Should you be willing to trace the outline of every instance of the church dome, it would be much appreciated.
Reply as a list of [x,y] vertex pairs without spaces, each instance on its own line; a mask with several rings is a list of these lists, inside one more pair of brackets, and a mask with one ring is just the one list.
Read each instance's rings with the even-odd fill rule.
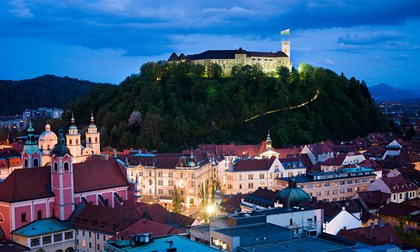
[[[38,142],[41,149],[50,149],[54,147],[55,143],[56,145],[58,141],[57,135],[52,131],[51,132],[50,125],[48,124],[46,124],[45,129],[45,131],[40,134]],[[48,147],[49,145],[49,148]]]
[[304,201],[307,201],[311,199],[309,195],[303,190],[301,188],[297,188],[296,186],[296,182],[294,179],[290,179],[289,182],[289,187],[285,188],[277,193],[275,197],[274,202],[277,202],[284,205],[282,206],[284,207],[290,208],[301,205]]

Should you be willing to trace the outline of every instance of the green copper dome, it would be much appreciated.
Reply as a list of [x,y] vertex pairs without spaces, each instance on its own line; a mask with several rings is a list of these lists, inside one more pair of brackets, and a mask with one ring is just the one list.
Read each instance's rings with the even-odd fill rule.
[[309,195],[303,190],[299,188],[296,187],[296,182],[293,178],[289,180],[289,187],[283,189],[276,194],[274,202],[277,202],[284,205],[282,206],[284,207],[290,208],[298,206],[304,202],[305,201],[307,201],[311,199]]

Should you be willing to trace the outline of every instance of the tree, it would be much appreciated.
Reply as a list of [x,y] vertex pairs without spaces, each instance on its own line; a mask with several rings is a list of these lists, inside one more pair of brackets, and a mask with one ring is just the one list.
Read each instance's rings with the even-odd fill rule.
[[177,213],[179,213],[181,209],[181,196],[176,185],[174,185],[174,188],[172,200],[172,212]]
[[137,110],[134,110],[130,115],[129,119],[128,120],[128,126],[132,126],[138,128],[140,128],[141,124],[143,120],[142,118],[142,114]]

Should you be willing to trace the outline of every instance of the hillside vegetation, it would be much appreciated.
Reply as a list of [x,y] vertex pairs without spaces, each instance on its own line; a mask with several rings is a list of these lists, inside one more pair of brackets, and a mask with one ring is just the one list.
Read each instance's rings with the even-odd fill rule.
[[[233,141],[243,143],[257,143],[264,139],[270,129],[274,146],[278,147],[288,144],[303,144],[328,139],[344,140],[363,135],[373,131],[387,130],[387,121],[377,109],[365,84],[353,78],[348,79],[343,74],[339,75],[327,69],[313,67],[309,65],[302,65],[299,71],[282,68],[278,70],[279,78],[268,77],[256,66],[234,67],[232,77],[220,77],[221,70],[219,65],[211,65],[206,72],[203,66],[184,63],[151,62],[142,66],[140,75],[127,77],[118,87],[95,86],[85,99],[80,99],[70,105],[69,109],[74,111],[78,118],[88,118],[91,109],[95,112],[96,122],[101,130],[102,144],[120,148],[141,147],[163,151],[174,151],[186,148],[196,147],[200,143],[229,143]],[[297,106],[308,102],[303,106]]]
[[67,77],[59,77],[52,75],[45,75],[36,78],[18,81],[0,80],[0,115],[6,115],[21,114],[24,109],[35,109],[41,107],[49,107],[64,108],[69,101],[73,101],[79,97],[85,97],[94,85],[94,83]]

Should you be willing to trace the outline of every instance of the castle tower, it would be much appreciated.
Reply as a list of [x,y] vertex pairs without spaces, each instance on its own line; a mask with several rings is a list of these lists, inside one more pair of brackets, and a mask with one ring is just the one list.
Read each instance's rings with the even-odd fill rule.
[[65,143],[65,140],[63,131],[60,127],[59,132],[59,139],[58,143],[54,148],[51,153],[51,180],[52,190],[55,196],[54,200],[52,216],[59,218],[61,220],[67,220],[70,216],[74,210],[74,194],[73,171],[73,167],[72,158],[70,152]]
[[286,30],[281,31],[282,43],[282,50],[290,59],[291,54],[290,53],[290,29],[286,29]]
[[34,132],[31,121],[27,130],[27,140],[24,145],[24,147],[22,153],[22,167],[25,168],[29,168],[42,166],[42,154],[35,139]]
[[86,146],[87,148],[91,148],[93,150],[93,154],[100,154],[100,132],[99,134],[96,125],[94,124],[94,120],[93,113],[92,111],[90,121],[90,125],[88,126],[88,130],[86,134]]
[[73,113],[72,116],[71,121],[71,125],[69,128],[68,133],[66,136],[66,143],[71,155],[72,155],[74,164],[75,163],[77,163],[81,162],[81,153],[82,155],[81,148],[81,137],[78,131],[78,129],[75,125],[75,121]]

